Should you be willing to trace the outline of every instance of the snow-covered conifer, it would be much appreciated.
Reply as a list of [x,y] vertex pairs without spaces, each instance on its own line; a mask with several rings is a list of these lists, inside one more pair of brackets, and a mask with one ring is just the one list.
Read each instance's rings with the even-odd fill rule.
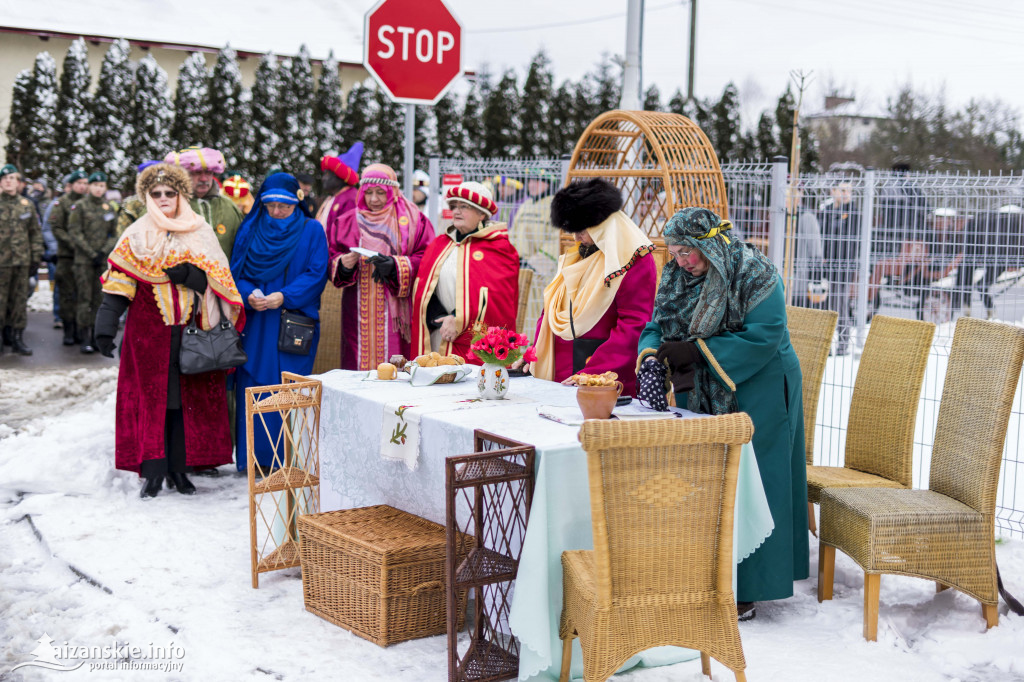
[[88,51],[85,41],[79,38],[70,45],[63,60],[56,114],[56,148],[54,154],[54,166],[62,176],[73,169],[91,165],[92,156],[89,137],[90,121],[89,103],[90,99],[89,91],[91,79],[88,62]]
[[212,143],[209,130],[210,116],[209,74],[206,65],[205,57],[200,53],[191,53],[179,68],[177,85],[174,101],[174,120],[171,135],[173,145],[178,148],[182,148],[194,145],[207,145]]
[[129,169],[134,165],[129,157],[133,134],[131,117],[134,82],[134,75],[130,57],[130,45],[127,40],[119,39],[113,42],[108,49],[102,63],[96,91],[91,101],[90,147],[94,155],[93,166],[104,170],[110,177],[109,183],[111,187],[124,188],[129,178]]

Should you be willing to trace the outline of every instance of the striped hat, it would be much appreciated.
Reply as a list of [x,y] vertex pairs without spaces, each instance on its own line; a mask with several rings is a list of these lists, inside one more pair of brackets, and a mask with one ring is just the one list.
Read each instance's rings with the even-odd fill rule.
[[469,181],[448,189],[445,198],[449,206],[454,202],[461,202],[466,203],[492,216],[498,212],[498,208],[492,197],[491,191],[481,183]]

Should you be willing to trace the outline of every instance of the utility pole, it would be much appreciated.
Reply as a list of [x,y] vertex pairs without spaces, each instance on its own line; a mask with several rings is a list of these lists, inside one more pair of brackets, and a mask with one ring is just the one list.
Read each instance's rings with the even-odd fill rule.
[[687,101],[690,102],[694,101],[695,52],[696,30],[697,0],[689,0],[691,6],[690,17],[689,59],[688,70],[688,78]]
[[642,106],[642,55],[644,0],[629,0],[627,12],[627,41],[625,59],[623,67],[623,85],[619,108],[625,110],[639,110]]

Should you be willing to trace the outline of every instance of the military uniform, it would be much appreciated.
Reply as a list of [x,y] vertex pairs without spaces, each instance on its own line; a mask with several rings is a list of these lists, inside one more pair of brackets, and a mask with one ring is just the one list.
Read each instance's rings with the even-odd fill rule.
[[120,237],[128,227],[144,215],[147,211],[146,204],[136,196],[132,195],[123,202],[118,213],[116,234]]
[[88,195],[72,204],[68,221],[68,235],[74,251],[73,266],[75,285],[78,292],[76,319],[79,329],[92,328],[102,297],[100,278],[106,268],[106,258],[116,244],[116,209],[109,201]]
[[235,237],[243,218],[242,212],[230,199],[222,194],[215,183],[206,197],[191,199],[189,206],[213,228],[221,247],[230,262]]
[[16,335],[26,328],[27,316],[27,303],[29,296],[29,280],[33,267],[37,267],[43,255],[44,244],[36,210],[31,201],[24,197],[2,193],[0,197],[0,327],[10,326]]
[[49,226],[58,243],[55,282],[59,297],[58,305],[65,330],[65,345],[74,344],[74,324],[76,313],[76,291],[73,267],[74,251],[68,233],[68,222],[72,205],[83,198],[83,195],[72,192],[68,192],[55,201],[49,217]]

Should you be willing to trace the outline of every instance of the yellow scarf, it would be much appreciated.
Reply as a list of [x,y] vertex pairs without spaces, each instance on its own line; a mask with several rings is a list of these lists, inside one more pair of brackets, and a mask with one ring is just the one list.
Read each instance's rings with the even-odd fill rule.
[[560,256],[558,273],[544,291],[544,321],[539,330],[535,345],[538,360],[533,365],[532,373],[539,378],[549,380],[554,379],[554,335],[569,341],[590,331],[604,315],[615,298],[623,276],[638,258],[652,252],[655,248],[649,239],[624,212],[618,210],[598,226],[587,229],[599,251],[584,260],[575,250]]

